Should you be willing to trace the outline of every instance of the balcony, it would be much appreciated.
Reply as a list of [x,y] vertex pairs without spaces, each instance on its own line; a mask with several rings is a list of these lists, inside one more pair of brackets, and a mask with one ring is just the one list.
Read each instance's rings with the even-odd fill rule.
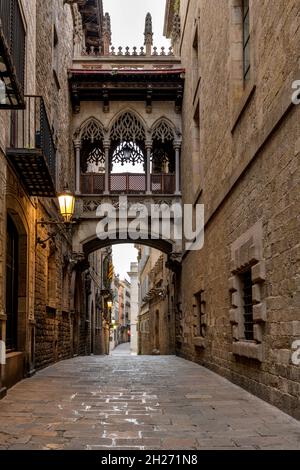
[[138,196],[142,195],[161,196],[180,196],[180,155],[181,141],[178,130],[173,123],[163,117],[154,123],[147,137],[146,128],[140,117],[130,110],[126,110],[116,117],[109,129],[105,130],[103,124],[92,116],[76,130],[74,136],[74,144],[76,163],[76,194],[84,196],[99,195],[123,195]]
[[24,98],[24,84],[25,62],[25,30],[21,11],[18,0],[0,0],[0,109],[21,109],[25,107]]
[[[146,174],[123,173],[118,174],[110,174],[110,183],[109,190],[110,194],[133,194],[137,195],[146,193]],[[90,174],[81,174],[81,193],[84,194],[94,194],[92,195],[104,194],[105,190],[105,174],[88,173]],[[175,190],[175,175],[171,174],[151,174],[151,188],[150,190],[152,194],[174,194]]]
[[11,119],[10,147],[6,151],[7,156],[20,178],[30,196],[49,197],[55,197],[56,193],[55,187],[56,173],[56,153],[51,130],[43,98],[39,96],[25,96],[26,109],[11,112]]

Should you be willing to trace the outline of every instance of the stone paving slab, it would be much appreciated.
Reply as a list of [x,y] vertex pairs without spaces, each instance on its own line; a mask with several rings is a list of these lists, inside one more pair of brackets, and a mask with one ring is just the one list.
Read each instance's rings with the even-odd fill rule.
[[58,363],[17,384],[0,403],[0,449],[23,450],[97,449],[101,450],[154,449],[181,450],[210,449],[300,449],[300,423],[294,419],[201,366],[173,356],[132,356],[124,351],[124,355],[80,357]]

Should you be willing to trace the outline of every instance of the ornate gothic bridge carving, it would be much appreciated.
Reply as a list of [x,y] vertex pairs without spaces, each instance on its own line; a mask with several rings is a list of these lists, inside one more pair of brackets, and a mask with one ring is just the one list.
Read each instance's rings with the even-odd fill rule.
[[[160,198],[148,196],[144,199],[134,196],[127,197],[127,210],[120,206],[120,200],[122,205],[125,197],[106,196],[102,198],[93,198],[84,196],[77,201],[76,214],[77,223],[74,228],[73,245],[74,252],[85,257],[90,253],[105,246],[122,243],[133,243],[144,244],[156,248],[169,255],[175,259],[179,259],[182,251],[180,220],[175,218],[179,216],[177,208],[181,207],[181,197],[170,197]],[[97,209],[101,204],[103,208],[107,205],[112,205],[115,211],[116,219],[116,224],[112,226],[111,230],[107,224],[105,227],[108,237],[104,239],[104,230],[99,231],[99,222],[104,220],[103,212],[100,217]],[[137,228],[139,238],[135,239],[131,236],[130,229],[132,222],[136,219],[135,215],[139,213],[140,221],[144,208],[147,211],[146,216],[142,221]],[[160,215],[160,223],[158,226],[158,219],[151,219],[151,207],[155,210],[161,210]],[[162,219],[167,220],[164,233],[161,223]],[[171,215],[169,223],[169,214]],[[103,238],[99,238],[100,234]],[[174,213],[172,208],[175,208]]]
[[[178,258],[182,250],[181,231],[178,224],[181,210],[180,177],[180,131],[165,115],[156,119],[150,127],[136,111],[127,107],[118,113],[105,125],[95,117],[88,117],[74,132],[74,143],[76,154],[76,187],[77,201],[75,218],[78,222],[74,229],[73,246],[74,252],[86,257],[91,252],[108,245],[120,243],[137,243],[146,244]],[[98,208],[109,204],[114,208],[116,217],[115,238],[99,239],[99,222],[105,215],[99,216]],[[133,239],[124,225],[124,219],[128,220],[128,226],[136,216],[141,217],[141,210],[147,213],[139,230],[141,234],[140,239]],[[165,220],[170,218],[165,230],[161,225],[154,224],[151,215],[160,209],[159,217]],[[127,207],[120,220],[120,196],[123,203],[125,195],[127,199]]]
[[[77,199],[73,243],[73,251],[81,258],[98,249],[111,244],[134,242],[153,246],[168,254],[172,260],[178,260],[182,251],[178,214],[171,212],[169,232],[151,224],[151,208],[164,204],[163,219],[173,206],[181,209],[180,169],[181,133],[181,107],[183,95],[184,75],[180,59],[171,52],[158,54],[153,44],[152,18],[148,13],[145,23],[144,42],[145,52],[129,54],[128,49],[124,55],[120,47],[118,55],[110,47],[111,40],[110,19],[106,14],[103,30],[94,45],[89,34],[82,35],[83,29],[79,27],[75,42],[73,68],[69,71],[73,116],[73,135],[76,173],[75,191]],[[132,209],[143,204],[148,213],[144,221],[141,240],[132,240],[124,227],[124,216],[119,220],[119,196],[128,199],[128,209],[125,214],[130,224],[133,220]],[[116,210],[116,239],[100,239],[96,232],[100,219],[97,209],[102,204],[111,204]],[[85,13],[88,7],[83,1],[81,7]]]

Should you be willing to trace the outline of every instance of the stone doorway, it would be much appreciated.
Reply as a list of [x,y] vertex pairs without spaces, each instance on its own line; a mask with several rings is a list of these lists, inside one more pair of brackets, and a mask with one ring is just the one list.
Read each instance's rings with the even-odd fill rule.
[[7,317],[6,324],[6,335],[5,339],[6,351],[6,362],[3,383],[5,387],[10,388],[23,378],[25,374],[26,360],[25,353],[26,349],[27,325],[27,234],[19,216],[13,211],[7,214],[6,254],[6,313]]

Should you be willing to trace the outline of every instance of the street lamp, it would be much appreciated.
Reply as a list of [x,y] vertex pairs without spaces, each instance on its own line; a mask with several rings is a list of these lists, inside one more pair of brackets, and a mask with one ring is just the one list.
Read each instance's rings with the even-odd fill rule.
[[58,199],[60,208],[60,212],[66,224],[70,223],[72,218],[74,214],[75,206],[75,198],[73,194],[68,189],[64,189],[66,190],[62,193],[58,195]]
[[110,331],[111,325],[111,315],[112,311],[111,313],[113,302],[110,300],[107,301],[108,315],[108,326]]
[[[65,190],[57,196],[59,204],[60,214],[63,220],[64,221],[50,220],[46,220],[42,219],[39,221],[37,221],[37,226],[39,225],[43,227],[48,226],[64,226],[69,227],[73,223],[72,218],[74,214],[75,206],[75,197],[67,187]],[[36,241],[37,239],[37,244],[41,245],[44,249],[46,246],[46,242],[54,239],[57,234],[57,232],[48,233],[48,237],[44,240],[37,236]]]

